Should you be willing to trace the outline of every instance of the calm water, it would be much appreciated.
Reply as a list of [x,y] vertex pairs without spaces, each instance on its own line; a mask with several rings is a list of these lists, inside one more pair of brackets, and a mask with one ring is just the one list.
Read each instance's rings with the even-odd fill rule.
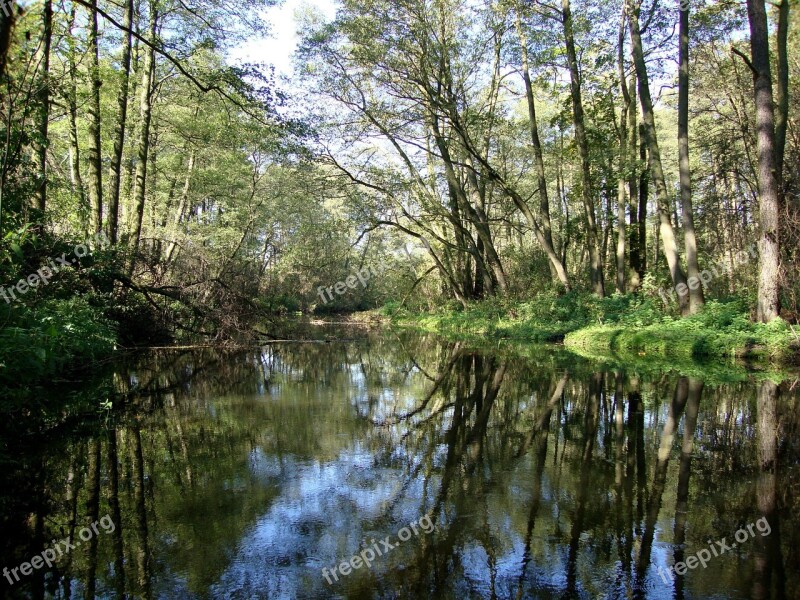
[[[496,350],[482,352],[420,336],[383,332],[341,343],[278,345],[242,353],[164,351],[113,365],[90,384],[62,386],[70,407],[47,414],[44,402],[29,409],[47,431],[28,431],[16,421],[3,423],[0,471],[1,566],[11,569],[57,545],[63,555],[12,585],[0,577],[0,590],[9,597],[104,598],[796,598],[800,597],[798,394],[789,382],[777,386],[752,380],[725,384],[666,375],[611,372],[548,349],[526,359]],[[686,560],[696,567],[679,576],[668,568]],[[106,398],[116,404],[113,411],[95,408]],[[69,553],[59,540],[69,537],[76,548]]]

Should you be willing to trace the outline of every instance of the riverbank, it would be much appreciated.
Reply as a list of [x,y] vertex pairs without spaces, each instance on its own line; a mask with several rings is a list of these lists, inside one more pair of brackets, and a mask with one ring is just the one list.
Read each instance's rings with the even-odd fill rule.
[[487,302],[475,304],[464,310],[459,307],[449,307],[432,313],[414,314],[388,307],[382,310],[396,324],[459,339],[501,339],[531,343],[563,343],[568,349],[584,356],[617,360],[634,357],[638,358],[687,361],[742,358],[772,365],[785,365],[797,362],[800,349],[800,339],[791,326],[781,319],[767,325],[755,323],[750,319],[747,304],[740,299],[709,302],[702,313],[686,318],[667,313],[653,300],[629,296],[618,296],[602,299],[593,296],[573,293],[562,296],[543,294],[526,303]]

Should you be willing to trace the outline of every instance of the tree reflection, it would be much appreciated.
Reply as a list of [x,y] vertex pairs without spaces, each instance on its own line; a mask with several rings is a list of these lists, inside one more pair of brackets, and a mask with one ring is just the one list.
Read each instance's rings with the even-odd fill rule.
[[771,531],[770,535],[756,537],[755,565],[751,598],[761,600],[773,597],[785,598],[785,577],[781,544],[781,522],[779,510],[778,487],[780,420],[778,413],[778,385],[768,380],[761,383],[757,393],[758,413],[757,436],[757,456],[759,471],[756,489],[756,501],[761,517],[766,519],[770,526]]
[[[740,588],[757,598],[781,598],[797,587],[796,514],[786,512],[794,501],[797,449],[789,432],[796,432],[797,412],[780,407],[797,399],[795,391],[769,382],[707,386],[700,379],[606,371],[548,357],[526,359],[412,335],[380,336],[347,345],[313,344],[274,346],[245,353],[162,352],[120,365],[100,390],[113,388],[124,409],[89,427],[77,427],[34,450],[8,442],[26,468],[3,476],[30,497],[3,496],[3,533],[11,540],[3,555],[5,565],[17,565],[53,539],[75,537],[81,528],[108,513],[117,525],[114,533],[98,535],[61,561],[55,570],[25,580],[8,592],[25,597],[134,597],[485,598],[702,597]],[[755,539],[739,560],[723,556],[711,567],[661,581],[657,568],[666,568],[761,516],[768,518],[773,534]],[[424,514],[438,524],[435,533],[417,536],[330,587],[319,573],[357,553],[369,540],[391,536]]]

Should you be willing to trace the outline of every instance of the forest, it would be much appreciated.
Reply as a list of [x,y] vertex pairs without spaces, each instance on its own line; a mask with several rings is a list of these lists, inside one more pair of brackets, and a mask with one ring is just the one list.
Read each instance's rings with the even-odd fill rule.
[[[371,310],[444,328],[465,316],[499,334],[553,342],[593,324],[654,326],[653,336],[676,335],[681,317],[694,318],[695,329],[726,328],[734,338],[721,343],[726,353],[743,354],[748,345],[773,358],[793,353],[798,312],[798,172],[800,140],[795,102],[798,62],[797,11],[784,2],[528,2],[341,2],[331,23],[309,8],[298,15],[299,44],[292,81],[279,81],[267,64],[233,64],[230,49],[258,35],[269,35],[269,23],[258,15],[273,2],[185,4],[182,0],[131,0],[121,4],[77,1],[7,6],[2,17],[3,160],[0,181],[1,277],[15,299],[6,298],[3,347],[26,346],[32,355],[3,356],[4,362],[31,361],[44,373],[83,353],[200,338],[228,342],[253,336],[254,323],[286,314],[339,314]],[[65,251],[71,264],[44,281],[31,275]],[[382,275],[333,294],[333,286],[379,264]],[[104,242],[74,257],[74,249],[101,234]]]

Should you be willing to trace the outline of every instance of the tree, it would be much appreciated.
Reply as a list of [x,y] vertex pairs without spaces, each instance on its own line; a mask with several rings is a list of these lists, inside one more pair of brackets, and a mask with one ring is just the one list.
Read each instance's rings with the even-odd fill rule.
[[586,230],[592,286],[595,293],[602,298],[605,294],[604,273],[603,260],[600,252],[597,220],[592,192],[592,186],[591,167],[589,155],[589,144],[586,131],[585,118],[581,89],[581,81],[574,38],[574,31],[570,0],[562,0],[562,19],[571,87],[570,87],[575,135],[581,162],[581,193],[586,219]]
[[133,232],[131,238],[131,246],[134,251],[138,250],[141,237],[146,195],[147,177],[150,149],[151,124],[153,105],[154,82],[156,63],[155,46],[157,39],[159,12],[157,0],[149,0],[149,44],[145,50],[144,64],[142,68],[139,95],[139,128],[137,145],[136,166],[132,201],[133,209]]
[[78,197],[78,206],[82,211],[85,207],[85,191],[81,171],[80,148],[78,140],[78,113],[77,96],[78,82],[76,41],[73,33],[76,17],[76,4],[72,1],[70,9],[66,33],[68,45],[67,54],[67,65],[68,81],[65,86],[64,97],[67,105],[69,149],[68,154],[70,183],[72,191]]
[[785,159],[786,141],[789,122],[790,90],[789,84],[790,72],[788,43],[790,24],[790,0],[781,0],[778,7],[777,44],[777,70],[776,109],[776,158],[781,195],[783,196],[783,176]]
[[[364,138],[353,137],[349,125],[345,137],[360,156],[369,145],[368,136],[375,134],[386,140],[406,174],[377,160],[363,169],[351,167],[331,154],[330,161],[355,184],[378,193],[388,201],[393,214],[376,214],[374,224],[397,228],[423,241],[452,293],[460,300],[503,292],[507,285],[488,211],[502,193],[520,211],[546,253],[564,287],[569,287],[566,272],[544,230],[512,181],[514,176],[498,165],[497,132],[503,33],[496,23],[477,33],[476,39],[459,40],[460,23],[470,13],[458,2],[422,2],[415,0],[395,6],[375,5],[368,11],[346,4],[335,26],[310,39],[305,51],[314,58],[319,89],[348,110],[347,118],[357,118],[364,128]],[[495,16],[488,11],[471,13],[491,24]],[[490,64],[483,63],[481,53],[487,46],[492,48]],[[482,67],[488,67],[489,80],[479,82]],[[419,32],[416,36],[403,35],[410,27]],[[365,22],[373,30],[366,36]],[[370,80],[367,74],[379,74]]]
[[[530,133],[534,154],[534,162],[537,179],[537,185],[540,202],[540,210],[542,225],[542,231],[544,238],[549,245],[554,247],[553,241],[548,188],[544,159],[544,153],[539,131],[539,127],[530,69],[527,37],[524,30],[520,12],[522,8],[522,3],[518,1],[515,10],[515,24],[518,34],[520,46],[522,75],[525,88],[525,95],[528,111]],[[558,276],[554,266],[551,262],[551,267],[554,273],[554,277]]]
[[694,314],[701,310],[705,302],[698,257],[698,248],[694,222],[694,210],[692,202],[692,182],[689,158],[689,23],[690,2],[681,2],[679,21],[679,60],[678,136],[680,185],[683,225],[689,280],[689,313]]
[[117,121],[115,127],[113,153],[111,159],[109,178],[109,194],[107,228],[108,236],[112,244],[117,244],[122,160],[126,133],[130,69],[131,63],[132,31],[133,13],[133,0],[126,0],[123,27],[123,42],[121,62],[121,75],[117,99],[118,109]]
[[[627,273],[626,248],[628,244],[627,213],[633,197],[633,190],[631,184],[632,161],[630,157],[631,151],[636,149],[632,145],[630,138],[635,138],[635,121],[636,105],[628,83],[625,61],[625,34],[627,23],[626,12],[623,7],[619,28],[617,46],[618,54],[617,58],[618,74],[622,103],[620,118],[618,129],[619,137],[619,161],[617,221],[617,233],[616,268],[617,272],[616,285],[618,293],[623,294],[627,292],[626,277]],[[638,214],[631,211],[631,234],[633,237]],[[630,243],[633,264],[634,243]],[[638,280],[634,285],[638,286]]]
[[747,5],[750,30],[751,59],[745,58],[753,74],[756,117],[758,157],[758,188],[761,237],[759,243],[760,265],[757,317],[760,322],[769,322],[780,316],[780,239],[779,224],[780,204],[779,197],[780,181],[779,170],[783,167],[777,163],[778,154],[776,145],[775,118],[775,108],[770,60],[768,22],[764,0],[748,0]]
[[89,56],[88,73],[90,88],[88,107],[88,133],[89,143],[87,151],[89,201],[91,209],[91,228],[94,233],[101,233],[103,226],[102,144],[101,135],[100,89],[102,83],[100,77],[97,0],[89,0],[89,33],[88,44]]
[[53,25],[53,12],[51,0],[45,0],[42,9],[42,34],[37,58],[38,70],[37,84],[38,91],[36,99],[37,105],[37,130],[38,138],[35,145],[38,171],[38,184],[33,204],[38,219],[43,219],[47,202],[47,162],[48,130],[50,115],[50,61]]
[[[677,291],[686,287],[686,277],[682,268],[671,217],[672,213],[661,156],[656,127],[655,118],[647,67],[645,60],[640,23],[641,0],[626,0],[628,7],[628,19],[633,57],[637,75],[639,96],[643,115],[643,137],[648,149],[650,176],[655,186],[661,238],[673,285]],[[679,302],[682,314],[688,314],[689,310],[688,294],[678,293]]]

